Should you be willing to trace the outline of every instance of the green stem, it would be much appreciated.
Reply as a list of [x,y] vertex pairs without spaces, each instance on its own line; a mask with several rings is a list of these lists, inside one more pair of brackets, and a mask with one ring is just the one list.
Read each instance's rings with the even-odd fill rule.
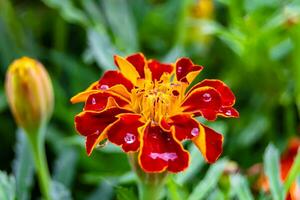
[[42,125],[41,128],[40,128],[35,131],[31,131],[27,133],[29,140],[31,144],[32,152],[39,183],[40,189],[43,197],[47,200],[51,200],[49,191],[50,185],[50,177],[46,158],[45,151],[44,141],[45,131],[45,126]]
[[138,187],[139,191],[139,199],[142,200],[159,200],[162,192],[163,188],[162,184],[158,184],[146,183],[142,181],[139,181]]
[[138,160],[138,155],[135,153],[129,153],[128,156],[133,170],[136,174],[138,178],[138,182],[139,198],[141,200],[159,200],[161,196],[161,194],[164,188],[164,185],[167,174],[167,172],[157,173],[147,173],[143,171],[139,165]]

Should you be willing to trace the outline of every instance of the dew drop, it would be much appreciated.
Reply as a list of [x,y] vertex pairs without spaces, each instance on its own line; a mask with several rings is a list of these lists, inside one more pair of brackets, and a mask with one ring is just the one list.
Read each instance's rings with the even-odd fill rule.
[[229,116],[232,114],[230,110],[227,110],[225,114]]
[[194,136],[194,137],[199,135],[199,129],[197,128],[193,128],[191,131],[191,135]]
[[96,104],[96,100],[93,96],[92,100],[91,104],[92,102],[92,105],[94,105]]
[[173,161],[177,159],[178,157],[176,153],[175,152],[171,152],[157,153],[152,152],[148,155],[153,159],[157,159],[157,158],[161,159],[165,161],[169,161],[169,160]]
[[180,65],[177,69],[177,72],[180,73],[182,72],[182,67]]
[[101,84],[100,89],[105,90],[109,89],[109,86],[107,85],[102,85]]
[[202,97],[203,97],[203,101],[206,102],[210,102],[212,99],[211,95],[208,93],[204,93]]
[[136,138],[136,136],[134,134],[130,133],[126,133],[125,138],[124,136],[124,140],[127,144],[131,144],[135,142]]

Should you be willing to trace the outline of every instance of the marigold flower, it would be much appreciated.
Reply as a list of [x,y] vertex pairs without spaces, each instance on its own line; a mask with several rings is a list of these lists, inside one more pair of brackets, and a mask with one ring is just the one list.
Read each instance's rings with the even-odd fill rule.
[[[281,181],[285,181],[292,166],[294,162],[294,160],[300,147],[300,139],[298,138],[294,138],[289,141],[289,142],[287,150],[285,151],[281,157],[280,162],[280,169]],[[292,185],[286,197],[286,200],[299,200],[300,198],[300,185],[299,185],[296,180]],[[269,189],[269,182],[266,176],[264,174],[259,178],[258,182],[258,186],[268,193]]]
[[18,124],[20,126],[29,132],[39,128],[42,122],[44,122],[48,120],[52,114],[54,102],[54,97],[53,90],[50,78],[47,72],[42,64],[35,60],[27,57],[23,57],[16,60],[9,66],[6,77],[5,87],[9,105]]
[[86,149],[89,156],[97,144],[105,139],[121,147],[124,152],[138,152],[138,158],[141,168],[146,172],[161,172],[165,170],[172,172],[181,172],[189,165],[189,153],[182,147],[181,140],[192,140],[202,153],[207,162],[211,163],[216,161],[222,152],[223,136],[197,121],[194,117],[201,116],[208,120],[213,121],[219,116],[228,117],[238,117],[238,112],[232,107],[235,102],[235,97],[231,90],[222,81],[205,79],[186,92],[189,85],[204,67],[194,64],[189,58],[179,58],[175,64],[165,64],[155,60],[146,60],[143,54],[137,53],[124,58],[117,56],[113,58],[119,70],[106,71],[100,80],[92,84],[89,88],[70,99],[72,103],[85,102],[84,110],[75,117],[75,127],[80,134],[86,137]]

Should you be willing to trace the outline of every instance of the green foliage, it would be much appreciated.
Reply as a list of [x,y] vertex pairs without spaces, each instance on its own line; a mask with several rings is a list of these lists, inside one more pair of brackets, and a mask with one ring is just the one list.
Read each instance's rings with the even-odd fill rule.
[[271,193],[274,200],[283,200],[284,198],[284,196],[282,184],[280,179],[279,162],[279,154],[277,149],[271,144],[267,148],[264,155],[264,170],[268,178],[270,186]]
[[7,175],[5,172],[0,171],[0,199],[7,200],[14,200],[16,196],[15,191],[16,193],[16,189],[15,180],[13,176],[11,176]]
[[17,199],[22,200],[29,200],[30,198],[30,193],[33,183],[33,178],[34,168],[32,154],[30,150],[30,147],[27,141],[24,131],[20,129],[18,129],[17,134],[17,139],[16,150],[15,148],[16,154],[15,159],[13,163],[13,171],[15,175],[16,189],[16,193]]
[[[213,17],[203,18],[196,17],[193,8],[195,0],[46,0],[40,1],[0,0],[0,75],[1,79],[0,90],[0,170],[12,173],[12,177],[0,172],[0,199],[38,199],[39,194],[33,174],[33,163],[24,135],[21,134],[12,118],[5,98],[4,83],[6,69],[13,60],[21,56],[31,56],[41,61],[49,72],[54,86],[55,96],[55,111],[48,128],[46,139],[46,151],[52,178],[55,182],[53,190],[54,199],[86,199],[90,200],[133,199],[137,198],[136,178],[131,171],[126,155],[117,147],[111,144],[103,148],[97,148],[91,156],[87,157],[84,145],[84,138],[79,136],[74,129],[74,116],[81,111],[83,105],[71,105],[68,99],[99,78],[105,70],[115,69],[113,54],[127,55],[138,51],[142,52],[149,58],[155,58],[167,62],[175,62],[178,57],[189,56],[196,63],[205,67],[195,83],[207,78],[216,78],[222,80],[231,87],[237,99],[236,106],[241,118],[235,120],[219,118],[217,122],[204,122],[224,135],[224,148],[223,155],[227,159],[222,159],[213,165],[206,164],[198,149],[191,143],[183,144],[190,151],[191,159],[190,167],[184,172],[172,175],[166,180],[164,198],[173,200],[190,199],[282,199],[294,181],[299,179],[299,153],[285,183],[281,182],[279,172],[280,154],[286,149],[289,138],[299,137],[300,111],[300,5],[298,0],[214,0]],[[270,194],[254,187],[261,172],[251,176],[246,173],[251,166],[261,162],[270,183]],[[228,160],[236,162],[240,174],[226,173]],[[274,144],[267,147],[270,142]]]

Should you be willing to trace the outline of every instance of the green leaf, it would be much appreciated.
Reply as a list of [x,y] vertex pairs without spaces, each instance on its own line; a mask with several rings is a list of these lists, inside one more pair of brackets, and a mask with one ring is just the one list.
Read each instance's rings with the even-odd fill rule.
[[230,178],[231,187],[233,191],[233,194],[237,196],[239,200],[252,200],[254,199],[250,191],[247,181],[243,176],[239,174],[234,174],[236,175],[231,175]]
[[138,45],[136,29],[135,23],[132,16],[127,4],[127,0],[110,0],[108,1],[101,1],[103,5],[106,18],[110,26],[115,37],[115,40],[118,47],[127,53],[136,51],[139,49]]
[[54,181],[52,181],[51,184],[51,199],[54,200],[72,200],[72,198],[69,190],[62,184],[58,182]]
[[264,154],[264,171],[268,178],[270,186],[271,193],[274,200],[283,200],[284,198],[283,189],[280,177],[279,164],[279,155],[278,151],[274,145],[270,144],[266,149],[265,153]]
[[133,189],[129,189],[124,187],[117,187],[116,191],[117,195],[117,200],[137,200],[137,197],[136,197],[134,192]]
[[227,161],[226,159],[221,159],[210,167],[203,180],[199,182],[193,190],[191,194],[188,199],[189,200],[197,200],[204,199],[209,193],[211,191],[216,187],[218,181],[221,176],[226,165]]
[[297,177],[300,178],[300,153],[299,149],[297,155],[294,159],[293,165],[292,166],[285,181],[284,186],[284,193],[285,195],[284,194],[285,197],[288,192],[288,191],[293,183],[293,182],[297,181]]
[[177,184],[173,177],[169,176],[167,183],[168,195],[169,198],[167,199],[175,200],[179,200],[186,199],[188,195],[188,192],[184,190],[184,188],[180,185],[178,185],[178,182]]
[[43,0],[43,1],[46,5],[59,11],[59,12],[65,20],[71,23],[76,23],[84,26],[88,26],[90,23],[88,19],[82,11],[74,6],[73,2],[69,0],[63,0],[65,1],[57,0]]
[[104,30],[100,27],[95,27],[97,28],[89,29],[88,32],[88,41],[91,52],[99,67],[103,67],[104,70],[109,70],[114,68],[113,55],[115,54],[119,54],[116,48],[112,44],[110,39]]
[[67,187],[71,187],[70,186],[73,181],[75,173],[77,161],[78,161],[78,156],[77,151],[73,148],[65,148],[60,152],[59,156],[55,162],[53,175],[53,179],[61,183]]
[[15,176],[16,182],[16,191],[17,199],[20,200],[26,200],[31,199],[30,195],[30,191],[32,187],[33,183],[34,167],[32,155],[30,147],[25,134],[21,129],[18,129],[17,134],[17,140],[15,149],[16,155],[16,157],[13,163],[13,172]]
[[101,200],[109,200],[113,199],[113,185],[108,183],[107,181],[102,181],[94,192],[92,192],[90,196],[88,196],[87,200],[99,200],[99,197],[101,197]]
[[0,199],[3,200],[15,200],[15,190],[16,192],[15,180],[13,176],[9,176],[4,172],[0,171]]

